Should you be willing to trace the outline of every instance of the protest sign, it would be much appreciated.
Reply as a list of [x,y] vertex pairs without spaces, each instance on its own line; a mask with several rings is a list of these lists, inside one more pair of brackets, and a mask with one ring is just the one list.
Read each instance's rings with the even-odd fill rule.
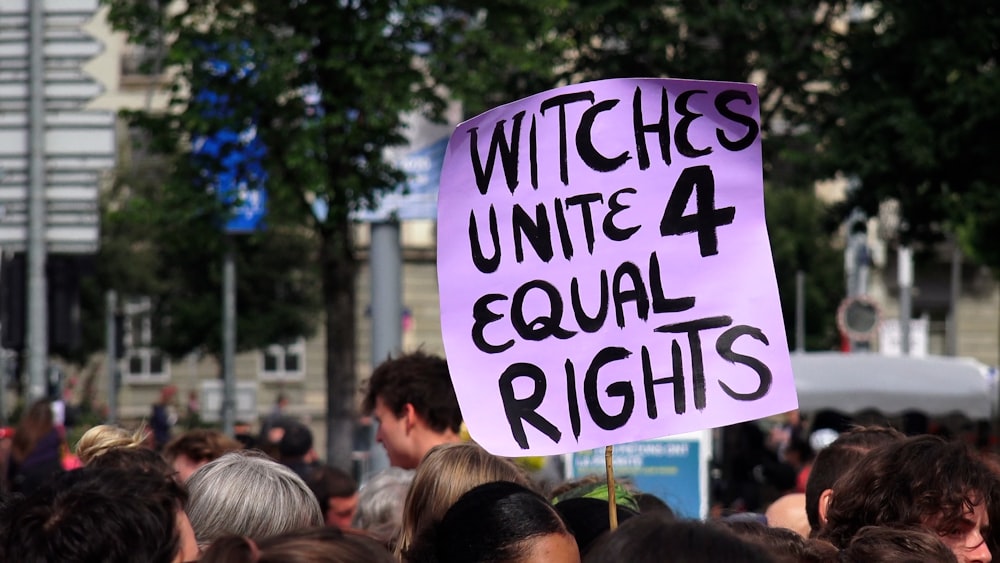
[[459,401],[472,437],[492,453],[511,456],[559,454],[726,425],[795,409],[796,396],[764,218],[759,103],[755,85],[670,79],[615,79],[579,84],[548,91],[489,111],[459,125],[449,141],[442,173],[438,206],[438,272],[444,345]]

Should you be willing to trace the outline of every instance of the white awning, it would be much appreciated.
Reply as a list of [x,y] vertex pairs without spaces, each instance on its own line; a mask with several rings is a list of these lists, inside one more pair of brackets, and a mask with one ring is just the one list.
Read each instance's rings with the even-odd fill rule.
[[995,372],[976,359],[938,356],[914,357],[892,357],[869,353],[818,352],[814,353],[792,353],[791,360],[801,411],[812,412],[823,409],[833,409],[849,414],[871,409],[887,415],[896,415],[908,411],[917,411],[933,416],[961,413],[972,419],[988,419],[996,412],[997,392]]

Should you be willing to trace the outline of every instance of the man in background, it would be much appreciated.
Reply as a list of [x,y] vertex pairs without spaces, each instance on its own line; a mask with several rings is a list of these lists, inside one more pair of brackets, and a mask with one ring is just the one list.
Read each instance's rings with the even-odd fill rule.
[[319,465],[311,468],[305,478],[306,483],[317,498],[327,526],[348,529],[352,527],[353,521],[358,508],[359,496],[359,491],[357,483],[351,475],[341,469],[327,465]]
[[407,469],[416,468],[426,453],[435,445],[462,441],[460,436],[462,417],[446,361],[441,357],[418,351],[387,360],[376,368],[368,382],[363,404],[364,412],[372,415],[378,425],[376,439],[385,449],[391,465]]
[[159,452],[170,440],[173,426],[177,423],[178,417],[175,406],[175,399],[177,391],[176,387],[172,385],[168,385],[162,388],[159,400],[153,404],[149,423],[152,433],[154,441],[154,449]]

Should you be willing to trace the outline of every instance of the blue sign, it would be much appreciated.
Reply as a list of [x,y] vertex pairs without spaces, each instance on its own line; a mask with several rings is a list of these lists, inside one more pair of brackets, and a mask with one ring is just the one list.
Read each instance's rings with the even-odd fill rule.
[[[262,230],[267,211],[266,172],[263,166],[266,148],[257,136],[256,125],[252,123],[240,132],[226,126],[212,134],[195,137],[192,152],[197,157],[214,160],[218,166],[212,177],[207,179],[208,184],[229,212],[223,228],[226,233],[246,233]],[[252,81],[254,76],[254,64],[244,53],[249,51],[249,46],[241,45],[243,62],[238,66],[234,66],[220,59],[211,58],[202,67],[210,74],[220,77],[228,77],[234,83],[246,80]],[[227,95],[221,95],[202,89],[196,96],[195,101],[210,117],[224,117],[231,113]]]
[[392,192],[383,195],[375,209],[358,211],[353,217],[360,221],[382,221],[392,218],[403,220],[410,219],[437,219],[437,198],[445,152],[450,138],[446,136],[427,146],[407,153],[395,160],[396,166],[407,174],[407,181]]
[[[710,435],[705,431],[679,436],[615,445],[613,449],[613,463],[615,478],[629,481],[641,492],[652,494],[666,502],[680,517],[698,519],[707,517],[708,472],[707,465],[711,447]],[[605,473],[605,448],[598,448],[571,454],[570,472],[572,477]]]

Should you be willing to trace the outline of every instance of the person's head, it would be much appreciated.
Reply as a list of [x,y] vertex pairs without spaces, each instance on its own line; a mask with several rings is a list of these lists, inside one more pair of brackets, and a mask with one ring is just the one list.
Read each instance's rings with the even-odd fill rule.
[[815,539],[808,540],[800,563],[958,563],[956,556],[952,551],[937,535],[922,528],[901,528],[882,526],[869,526],[859,530],[845,549],[839,549],[828,542]]
[[808,440],[797,435],[793,435],[790,439],[787,445],[783,451],[784,462],[799,470],[814,460],[815,453]]
[[378,424],[376,439],[385,449],[391,465],[409,469],[415,468],[429,449],[437,444],[457,440],[461,427],[462,417],[446,362],[443,358],[418,351],[386,360],[376,368],[367,382],[363,405],[364,412],[371,414]]
[[774,527],[752,520],[720,520],[715,524],[727,529],[746,542],[756,545],[768,553],[776,563],[800,563],[806,546],[806,539],[800,534],[786,528]]
[[519,484],[503,481],[498,481],[477,486],[465,493],[451,506],[440,520],[422,533],[404,555],[406,560],[411,562],[462,563],[473,561],[502,561],[522,563],[579,563],[580,557],[576,541],[552,505],[541,495]]
[[790,493],[780,497],[770,504],[765,511],[765,516],[768,526],[787,529],[805,537],[810,536],[810,529],[805,510],[805,495],[801,493]]
[[656,511],[661,512],[671,517],[676,517],[676,513],[668,503],[654,494],[642,491],[638,491],[633,494],[640,513],[646,513]]
[[327,465],[320,465],[309,469],[305,481],[317,499],[327,526],[336,527],[343,529],[350,528],[357,510],[359,495],[357,483],[351,475],[339,468]]
[[293,421],[288,421],[279,425],[285,430],[278,442],[278,452],[281,461],[286,463],[301,462],[312,449],[313,445],[313,436],[309,427],[302,423]]
[[176,479],[176,472],[163,458],[160,454],[147,448],[120,447],[110,449],[101,455],[91,459],[87,467],[121,470],[152,475],[172,480]]
[[163,448],[162,455],[172,466],[177,472],[180,479],[184,482],[201,466],[229,452],[242,449],[242,444],[217,430],[209,429],[191,429],[171,439]]
[[895,528],[880,526],[869,526],[858,531],[840,557],[839,561],[843,563],[957,563],[956,554],[935,534],[921,528]]
[[[593,544],[599,537],[610,529],[609,505],[607,500],[585,497],[574,497],[554,503],[555,508],[575,538],[581,556],[585,556]],[[622,505],[616,505],[617,520],[620,524],[639,513]]]
[[774,559],[758,546],[741,539],[732,532],[719,526],[693,520],[678,520],[656,512],[635,516],[620,525],[617,530],[602,537],[590,550],[584,560],[588,563],[659,563],[667,559],[672,563],[701,563],[711,561],[738,561],[742,563],[773,563]]
[[102,468],[87,467],[64,473],[33,494],[15,499],[3,509],[4,533],[0,534],[5,561],[38,561],[126,563],[141,561],[152,563],[170,563],[194,560],[197,556],[197,547],[190,524],[184,511],[185,493],[176,481],[158,475]]
[[320,527],[292,531],[256,541],[248,537],[231,535],[216,540],[203,554],[199,561],[205,563],[290,563],[396,563],[390,553],[375,540],[362,534],[326,527]]
[[[598,474],[592,474],[578,478],[565,481],[552,489],[549,493],[549,498],[553,504],[576,498],[592,498],[607,502],[609,497],[609,491],[606,476]],[[617,506],[624,507],[636,512],[640,511],[639,505],[635,496],[635,488],[629,479],[616,479],[612,488]]]
[[402,524],[405,501],[415,474],[415,470],[406,470],[396,467],[390,467],[381,471],[368,480],[360,490],[358,502],[358,506],[353,527],[364,530],[391,549],[395,550]]
[[824,448],[815,456],[805,489],[806,515],[813,535],[819,531],[826,519],[825,513],[833,491],[834,482],[860,461],[867,453],[876,447],[906,438],[904,434],[892,428],[879,426],[855,427],[841,434],[828,446]]
[[15,460],[22,460],[29,455],[40,439],[51,432],[54,427],[54,416],[51,402],[42,398],[32,403],[24,413],[19,421],[15,431],[12,443],[12,454]]
[[522,469],[509,460],[491,454],[473,442],[438,445],[431,449],[417,470],[406,499],[397,554],[408,548],[413,539],[434,521],[440,519],[448,509],[461,495],[480,484],[496,481],[508,481],[530,486],[530,480]]
[[98,425],[89,429],[80,437],[75,447],[75,452],[82,464],[87,465],[96,458],[112,450],[120,448],[133,449],[145,447],[147,438],[144,427],[134,431],[130,431],[116,425]]
[[176,386],[170,385],[161,388],[160,399],[160,403],[165,405],[174,401],[176,397],[178,391]]
[[935,436],[924,435],[906,438],[872,450],[864,460],[835,483],[834,492],[827,511],[827,522],[818,535],[843,549],[860,529],[866,526],[899,526],[922,527],[938,534],[962,563],[992,561],[988,531],[991,521],[1000,520],[1000,481],[985,463],[963,443],[947,441]]
[[314,495],[300,477],[287,467],[263,455],[248,451],[229,452],[196,470],[187,482],[190,498],[188,511],[199,545],[206,546],[221,536],[229,534],[243,535],[258,539],[305,527],[323,525],[323,518]]

